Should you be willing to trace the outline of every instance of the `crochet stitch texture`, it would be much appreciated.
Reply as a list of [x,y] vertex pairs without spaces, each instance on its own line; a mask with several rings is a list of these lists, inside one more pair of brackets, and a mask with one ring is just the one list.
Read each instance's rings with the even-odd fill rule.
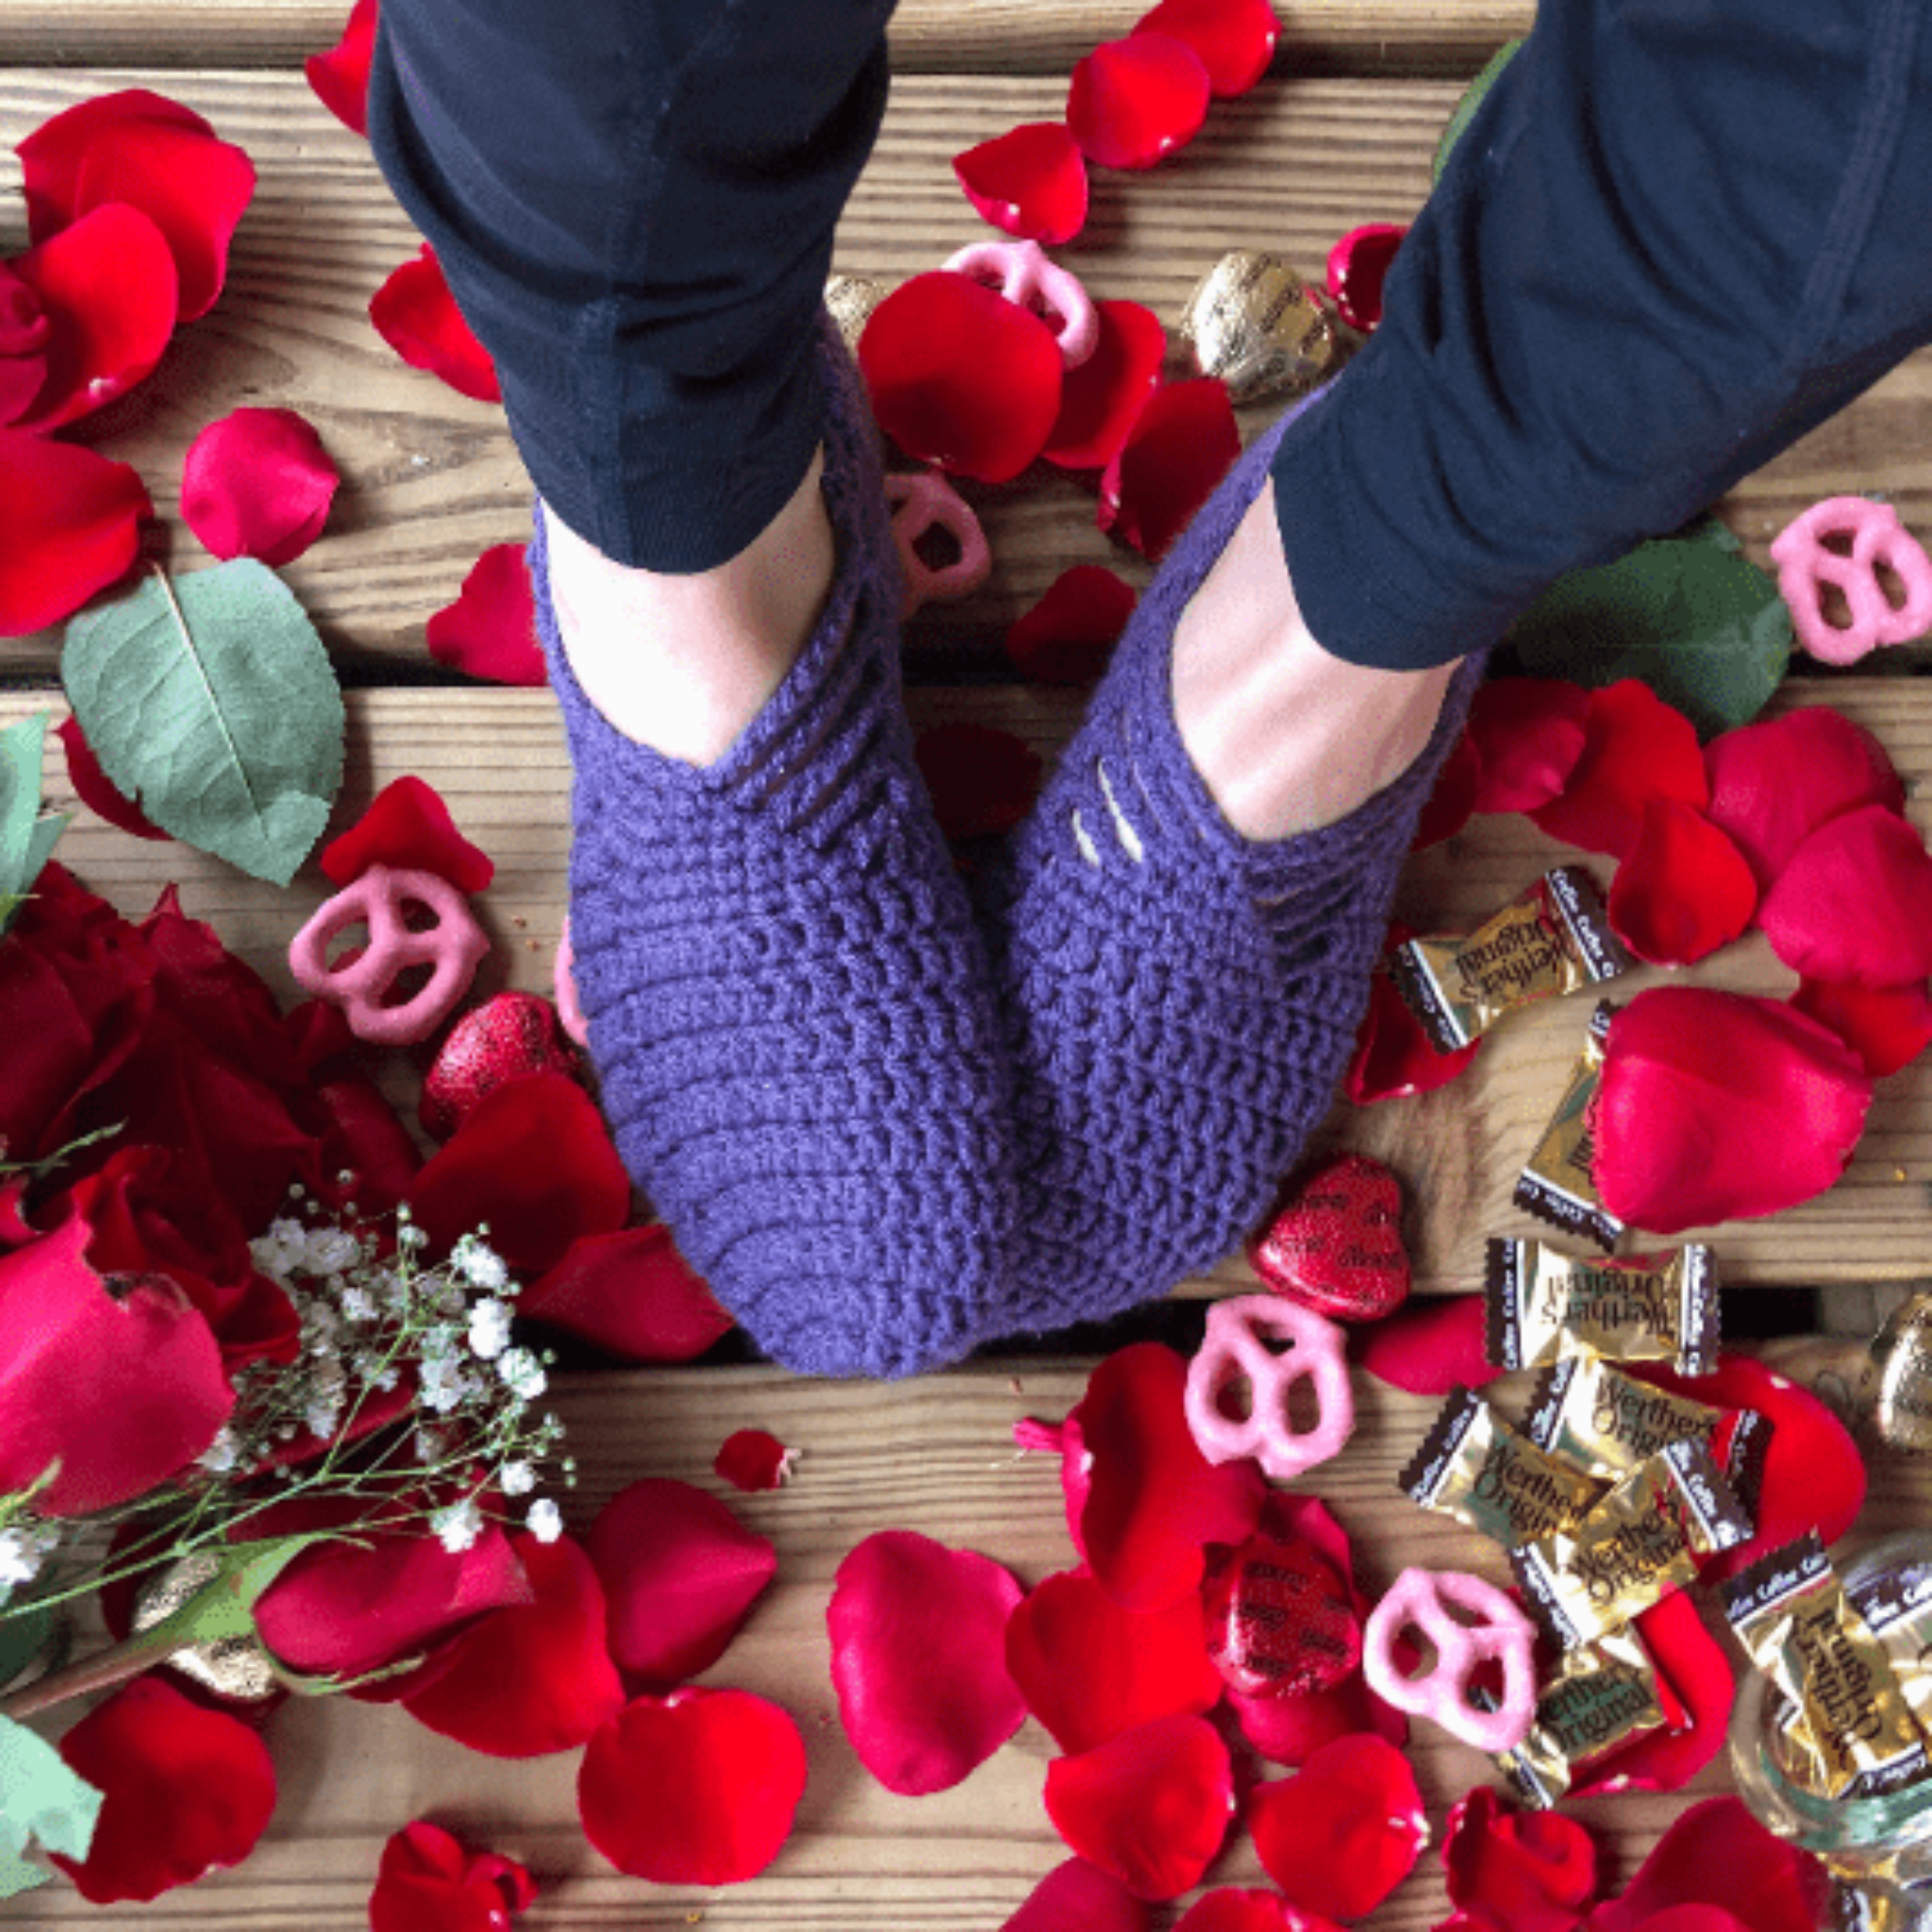
[[720,762],[702,771],[638,745],[612,729],[583,695],[561,651],[548,595],[541,518],[530,555],[541,629],[575,764],[571,915],[575,976],[607,1114],[620,1153],[687,1256],[761,1347],[790,1367],[831,1374],[897,1375],[956,1360],[992,1333],[1011,1331],[1003,1307],[1016,1202],[1006,1065],[984,947],[912,758],[897,655],[900,577],[869,420],[851,362],[827,324],[820,354],[827,398],[824,493],[841,549],[835,582],[816,632],[773,698]]
[[1331,1104],[1353,1044],[1416,823],[1482,674],[1478,657],[1457,670],[1425,752],[1407,771],[1341,822],[1279,841],[1250,842],[1226,823],[1179,740],[1171,695],[1174,626],[1260,490],[1289,414],[1253,443],[1179,541],[1140,602],[1083,724],[1002,863],[974,886],[995,966],[1014,1071],[1022,1203],[1013,1297],[1018,1321],[1041,1329],[1113,1313],[1214,1265],[1256,1225]]

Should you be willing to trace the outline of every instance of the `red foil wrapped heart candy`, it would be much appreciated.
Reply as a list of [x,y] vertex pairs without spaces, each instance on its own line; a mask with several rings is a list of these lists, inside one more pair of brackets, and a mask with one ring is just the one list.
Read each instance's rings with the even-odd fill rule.
[[1207,1578],[1202,1600],[1209,1655],[1231,1690],[1247,1697],[1289,1697],[1322,1690],[1340,1683],[1360,1662],[1362,1632],[1347,1589],[1333,1568],[1309,1542],[1257,1533],[1240,1546]]
[[1401,1235],[1401,1192],[1396,1176],[1384,1165],[1362,1154],[1341,1153],[1321,1161],[1297,1183],[1274,1222],[1249,1244],[1247,1258],[1273,1291],[1338,1322],[1367,1323],[1391,1313],[1408,1296],[1411,1265]]

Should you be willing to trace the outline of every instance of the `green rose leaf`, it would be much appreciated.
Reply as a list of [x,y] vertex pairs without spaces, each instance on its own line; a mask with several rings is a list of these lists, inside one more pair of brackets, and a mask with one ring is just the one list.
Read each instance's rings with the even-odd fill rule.
[[78,1861],[86,1858],[104,1795],[70,1771],[54,1746],[19,1723],[0,1715],[0,1899],[46,1882],[49,1873],[24,1857],[29,1840]]
[[292,594],[274,573],[255,559],[239,558],[174,581],[158,575],[121,600],[68,623],[61,672],[75,711],[108,776],[164,831],[274,883],[286,886],[324,829],[342,771],[344,714],[341,694],[323,642]]
[[41,788],[44,741],[49,714],[41,713],[0,730],[0,935],[4,933],[47,859],[68,819],[63,815],[42,815]]
[[1432,165],[1432,185],[1441,178],[1450,155],[1492,86],[1524,43],[1523,38],[1516,38],[1505,42],[1476,76],[1458,101],[1439,140]]
[[55,1612],[44,1604],[22,1601],[17,1595],[5,1607],[5,1614],[0,1616],[0,1688],[5,1688],[35,1662],[48,1646],[55,1625]]
[[1506,641],[1523,672],[1601,687],[1627,677],[1641,678],[1662,698],[1686,713],[1705,739],[1757,717],[1785,676],[1794,643],[1790,618],[1774,579],[1741,556],[1736,538],[1713,517],[1677,536],[1645,542],[1613,564],[1571,574],[1558,581],[1520,618]]

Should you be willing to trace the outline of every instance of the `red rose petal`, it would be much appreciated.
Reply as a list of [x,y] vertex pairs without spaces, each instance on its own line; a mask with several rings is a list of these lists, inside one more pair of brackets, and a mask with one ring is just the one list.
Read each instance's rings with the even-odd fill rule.
[[1055,1868],[1032,1891],[1025,1902],[1003,1925],[1000,1932],[1147,1932],[1149,1918],[1146,1904],[1132,1894],[1117,1878],[1080,1858],[1071,1858]]
[[88,98],[49,119],[17,145],[31,237],[42,242],[86,211],[78,194],[81,171],[92,144],[127,124],[149,125],[214,137],[213,125],[188,107],[146,89],[129,89]]
[[1204,1894],[1176,1924],[1174,1932],[1340,1932],[1330,1922],[1291,1905],[1281,1894],[1265,1890],[1224,1888]]
[[519,1312],[566,1330],[628,1361],[686,1361],[703,1354],[736,1325],[731,1316],[719,1306],[703,1280],[677,1251],[667,1227],[658,1223],[578,1238],[550,1271],[527,1290],[519,1302]]
[[1903,813],[1903,786],[1886,752],[1872,734],[1825,706],[1812,706],[1727,731],[1713,741],[1705,752],[1710,791],[1709,816],[1729,834],[1753,868],[1762,889],[1769,889],[1797,847],[1822,824],[1859,805],[1874,804]]
[[1796,847],[1766,893],[1757,917],[1779,959],[1805,976],[1877,988],[1924,980],[1932,971],[1932,859],[1915,827],[1883,805],[1866,804],[1847,810],[1816,828]]
[[1189,142],[1204,124],[1211,93],[1208,70],[1191,47],[1165,34],[1138,31],[1126,38],[1100,44],[1075,65],[1070,82],[1065,122],[1082,153],[1091,161],[1108,168],[1147,169]]
[[1363,334],[1372,334],[1381,320],[1384,284],[1408,229],[1403,225],[1373,224],[1357,227],[1341,237],[1330,250],[1325,266],[1325,286],[1344,323]]
[[1157,33],[1180,41],[1197,55],[1207,71],[1213,98],[1233,98],[1252,89],[1266,75],[1279,37],[1280,24],[1268,0],[1162,0],[1133,28],[1135,34]]
[[1528,813],[1536,824],[1550,836],[1587,850],[1623,858],[1637,839],[1643,805],[1653,798],[1673,798],[1703,810],[1709,801],[1703,755],[1690,721],[1637,679],[1626,679],[1589,693],[1584,748],[1562,793]]
[[46,345],[52,325],[34,289],[0,261],[0,425],[10,425],[29,408],[44,383],[46,369]]
[[1932,1041],[1932,999],[1924,981],[1897,987],[1863,987],[1835,983],[1806,977],[1790,999],[1793,1008],[1827,1027],[1857,1054],[1874,1079],[1890,1075],[1913,1061]]
[[1419,851],[1446,841],[1463,828],[1474,812],[1482,780],[1479,748],[1466,728],[1457,738],[1421,812],[1410,848]]
[[1088,211],[1089,187],[1084,158],[1063,122],[1024,124],[955,157],[952,165],[967,199],[985,221],[1007,233],[1051,247],[1072,241],[1084,225]]
[[1050,1819],[1070,1848],[1148,1901],[1172,1899],[1197,1884],[1223,1844],[1234,1807],[1231,1766],[1225,1744],[1206,1718],[1179,1714],[1155,1721],[1086,1753],[1054,1759],[1047,1768],[1043,1800]]
[[1082,1400],[1069,1417],[1090,1461],[1089,1485],[1079,1518],[1078,1544],[1100,1585],[1124,1608],[1149,1611],[1194,1594],[1206,1571],[1205,1544],[1243,1542],[1258,1520],[1266,1485],[1250,1457],[1209,1465],[1195,1443],[1182,1406],[1188,1366],[1173,1349],[1149,1341],[1116,1351],[1094,1368]]
[[1479,812],[1529,811],[1550,802],[1564,790],[1584,751],[1591,697],[1585,687],[1563,680],[1524,677],[1497,677],[1480,686],[1471,704],[1467,725],[1480,751],[1482,781],[1474,808]]
[[72,1770],[105,1796],[86,1860],[77,1862],[57,1855],[54,1859],[91,1904],[146,1901],[217,1869],[235,1867],[251,1853],[270,1821],[277,1796],[274,1763],[258,1732],[235,1716],[198,1704],[152,1674],[128,1683],[75,1724],[59,1741],[60,1755]]
[[1621,1896],[1599,1905],[1587,1919],[1588,1932],[1646,1932],[1656,1916],[1690,1904],[1722,1907],[1754,1932],[1810,1932],[1829,1920],[1830,1883],[1816,1857],[1774,1837],[1733,1796],[1708,1798],[1681,1813],[1671,1824]]
[[1547,1809],[1524,1813],[1503,1809],[1494,1790],[1483,1785],[1469,1791],[1449,1812],[1441,1852],[1450,1900],[1493,1932],[1567,1932],[1579,1922],[1597,1890],[1596,1847],[1587,1829],[1574,1819]]
[[356,0],[338,43],[324,53],[308,56],[303,62],[308,82],[323,105],[353,133],[367,136],[367,95],[378,14],[378,0]]
[[[256,1603],[255,1621],[264,1644],[281,1662],[307,1674],[355,1677],[382,1669],[455,1635],[476,1619],[503,1607],[531,1602],[531,1585],[503,1532],[492,1524],[468,1550],[452,1554],[432,1537],[358,1529],[358,1540],[323,1542],[300,1553]],[[312,1511],[291,1504],[286,1513],[253,1520],[250,1532],[266,1537],[320,1525],[349,1526],[355,1520],[338,1511]]]
[[779,1706],[742,1690],[694,1689],[677,1690],[665,1699],[639,1699],[611,1720],[591,1740],[579,1773],[578,1800],[583,1827],[591,1844],[621,1871],[658,1885],[713,1886],[744,1882],[765,1870],[785,1844],[807,1780],[807,1757],[796,1724]]
[[1479,1292],[1410,1299],[1400,1310],[1351,1337],[1351,1359],[1355,1366],[1392,1387],[1417,1394],[1443,1394],[1458,1385],[1475,1389],[1502,1373],[1486,1356],[1484,1298]]
[[76,718],[70,714],[57,727],[63,748],[70,783],[82,803],[103,820],[134,836],[161,841],[171,836],[152,824],[135,803],[125,796],[109,782],[87,741]]
[[1037,603],[1013,623],[1007,635],[1007,654],[1023,677],[1033,683],[1054,687],[1093,682],[1100,676],[1138,599],[1134,589],[1110,570],[1099,565],[1075,565],[1062,573]]
[[1049,1575],[1017,1606],[1005,1630],[1006,1667],[1032,1712],[1065,1752],[1078,1754],[1158,1718],[1174,1714],[1206,1714],[1220,1699],[1223,1682],[1207,1650],[1202,1614],[1196,1600],[1184,1596],[1158,1609],[1138,1612],[1123,1609],[1085,1570]]
[[454,1136],[417,1175],[409,1200],[416,1221],[438,1248],[445,1248],[464,1231],[488,1224],[491,1244],[515,1272],[535,1275],[557,1264],[578,1237],[614,1232],[630,1217],[631,1186],[600,1111],[576,1082],[563,1074],[541,1071],[487,1093]]
[[1375,1908],[1412,1869],[1429,1833],[1413,1772],[1403,1753],[1376,1735],[1341,1738],[1315,1752],[1294,1778],[1260,1785],[1250,1797],[1249,1822],[1261,1866],[1294,1904],[1332,1919],[1357,1920]]
[[1005,833],[1023,821],[1041,789],[1043,768],[1040,755],[1010,731],[976,724],[960,723],[932,726],[918,733],[914,755],[943,834],[951,841]]
[[104,1276],[84,1257],[93,1232],[81,1214],[73,1212],[58,1230],[0,1257],[0,1491],[25,1491],[59,1464],[34,1506],[48,1516],[81,1516],[126,1503],[175,1475],[208,1447],[233,1410],[236,1397],[224,1374],[219,1346],[206,1318],[173,1282],[158,1274]]
[[144,214],[164,237],[177,274],[179,320],[193,321],[212,308],[225,284],[230,243],[256,188],[256,170],[244,151],[208,133],[168,121],[142,119],[101,126],[89,141],[75,183],[75,225],[90,212],[122,205]]
[[1166,331],[1158,317],[1150,309],[1131,301],[1105,300],[1095,304],[1100,328],[1095,350],[1079,366],[1064,375],[1058,414],[1041,454],[1045,460],[1067,469],[1105,469],[1121,452],[1143,409],[1160,390],[1166,349]]
[[1025,1705],[1005,1664],[1004,1629],[1023,1592],[1012,1574],[980,1554],[950,1549],[913,1531],[884,1531],[866,1538],[841,1563],[827,1613],[832,1674],[843,1727],[860,1760],[888,1790],[908,1795],[923,1795],[955,1786],[1009,1739],[1024,1720]]
[[1648,800],[1642,809],[1637,838],[1619,866],[1607,902],[1610,927],[1635,955],[1653,963],[1670,965],[1692,964],[1742,934],[1757,906],[1757,886],[1750,867],[1727,836],[1696,808],[1671,798]]
[[510,1917],[527,1908],[537,1892],[526,1868],[495,1853],[470,1853],[456,1838],[432,1823],[418,1819],[386,1840],[369,1904],[370,1932],[507,1932]]
[[500,386],[491,358],[458,309],[433,248],[425,242],[418,257],[395,269],[369,303],[371,324],[406,363],[434,375],[461,395],[489,404],[502,401]]
[[1407,1740],[1407,1720],[1372,1694],[1357,1676],[1322,1691],[1286,1697],[1252,1698],[1231,1691],[1227,1698],[1244,1738],[1261,1757],[1292,1770],[1304,1766],[1314,1753],[1342,1738],[1373,1731],[1398,1747]]
[[546,668],[535,628],[534,601],[524,544],[506,541],[487,548],[466,575],[457,601],[432,614],[425,625],[425,641],[432,659],[474,676],[515,686],[539,687],[546,682]]
[[1009,481],[1040,456],[1054,427],[1061,399],[1062,358],[1057,338],[1037,315],[967,275],[936,271],[913,276],[887,296],[870,317],[858,344],[858,359],[879,425],[908,455],[989,484]]
[[[1827,1545],[1848,1531],[1864,1502],[1867,1477],[1864,1459],[1843,1424],[1814,1394],[1752,1357],[1725,1352],[1712,1374],[1698,1377],[1680,1376],[1660,1364],[1630,1363],[1629,1370],[1641,1379],[1714,1407],[1756,1408],[1772,1426],[1755,1515],[1755,1535],[1703,1566],[1706,1576],[1726,1576],[1814,1526]],[[1677,1689],[1689,1697],[1690,1687],[1678,1683]]]
[[[1387,972],[1378,969],[1371,978],[1369,998],[1343,1084],[1348,1099],[1358,1107],[1386,1099],[1434,1091],[1457,1077],[1472,1061],[1482,1045],[1482,1036],[1449,1055],[1437,1051]],[[1384,958],[1415,936],[1413,928],[1392,921],[1385,946]]]
[[488,1756],[520,1758],[572,1749],[585,1742],[626,1700],[607,1644],[607,1604],[592,1563],[583,1549],[567,1536],[546,1545],[530,1535],[518,1535],[511,1545],[535,1594],[534,1602],[496,1609],[458,1636],[434,1677],[401,1701],[405,1709],[428,1728]]
[[77,420],[126,391],[153,370],[170,341],[177,317],[178,275],[166,239],[153,221],[136,208],[111,204],[87,213],[9,264],[17,276],[30,287],[49,319],[44,382],[33,402],[15,421],[18,428],[46,431]]
[[494,866],[489,857],[458,832],[445,803],[431,785],[411,774],[391,781],[373,800],[357,823],[322,849],[317,861],[325,875],[339,888],[351,884],[374,864],[431,872],[469,895],[484,891],[493,879]]
[[754,1603],[774,1576],[778,1559],[772,1542],[743,1527],[724,1502],[689,1484],[666,1478],[648,1478],[630,1484],[604,1506],[586,1542],[608,1601],[610,1653],[625,1675],[648,1685],[670,1687],[708,1668],[723,1656]]
[[1663,1681],[1683,1712],[1681,1727],[1653,1732],[1594,1764],[1571,1789],[1574,1797],[1630,1790],[1678,1790],[1715,1757],[1726,1740],[1735,1688],[1729,1657],[1703,1621],[1691,1593],[1677,1591],[1637,1618],[1635,1625]]
[[788,1480],[796,1452],[766,1430],[747,1428],[735,1431],[723,1442],[712,1466],[715,1474],[743,1493],[777,1491]]
[[1642,991],[1611,1021],[1595,1109],[1595,1176],[1606,1209],[1626,1224],[1664,1234],[1736,1217],[1767,1215],[1811,1198],[1836,1182],[1856,1149],[1872,1096],[1872,1081],[1856,1056],[1827,1030],[1779,1002],[1695,987],[1669,987]]
[[1241,441],[1225,384],[1216,377],[1202,377],[1169,385],[1156,394],[1139,414],[1125,442],[1107,467],[1102,477],[1098,525],[1152,560],[1158,561],[1223,479],[1241,453]]
[[297,558],[323,531],[340,478],[314,428],[297,412],[284,408],[240,408],[203,430],[190,446],[184,463],[180,512],[195,536],[213,556],[225,559],[247,555],[276,568]]

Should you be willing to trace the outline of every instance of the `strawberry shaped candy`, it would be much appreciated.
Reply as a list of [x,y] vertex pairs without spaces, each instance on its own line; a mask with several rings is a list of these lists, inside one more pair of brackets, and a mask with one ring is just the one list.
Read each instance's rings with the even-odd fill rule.
[[1408,1296],[1411,1265],[1401,1234],[1401,1191],[1396,1176],[1381,1163],[1357,1153],[1342,1153],[1327,1158],[1307,1172],[1272,1224],[1248,1244],[1249,1262],[1274,1291],[1336,1321],[1368,1323],[1389,1314]]

